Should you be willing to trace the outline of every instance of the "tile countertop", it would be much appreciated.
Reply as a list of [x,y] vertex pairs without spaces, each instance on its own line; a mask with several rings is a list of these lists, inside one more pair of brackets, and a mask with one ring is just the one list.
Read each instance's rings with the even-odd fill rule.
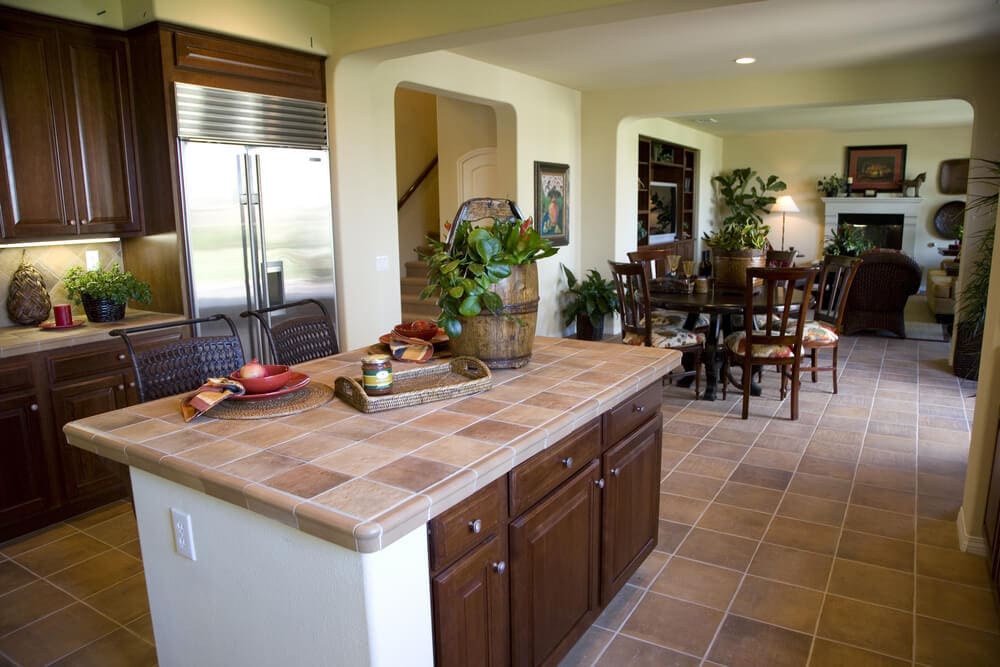
[[[493,371],[494,388],[478,394],[366,415],[336,398],[327,405],[294,415],[266,420],[223,420],[202,416],[184,424],[175,396],[72,422],[63,427],[70,444],[143,470],[271,518],[357,552],[377,552],[589,421],[680,365],[680,352],[619,344],[536,337],[532,361],[522,369]],[[339,375],[359,376],[363,349],[299,364],[296,369],[331,387]],[[394,362],[396,371],[414,365]]]
[[[37,326],[14,326],[0,327],[0,358],[11,357],[18,355],[110,340],[109,331],[115,329],[183,319],[183,315],[158,313],[128,308],[124,320],[106,323],[95,323],[87,321],[81,326],[70,329],[58,330],[44,330]],[[77,318],[86,316],[73,314]]]

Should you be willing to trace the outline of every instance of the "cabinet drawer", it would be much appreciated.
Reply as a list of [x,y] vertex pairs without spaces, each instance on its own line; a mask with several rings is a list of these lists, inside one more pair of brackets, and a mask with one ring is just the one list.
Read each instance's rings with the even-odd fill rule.
[[634,395],[606,413],[606,443],[611,444],[616,443],[658,412],[661,406],[662,398],[662,387],[660,382],[656,382]]
[[26,357],[23,357],[12,360],[4,360],[0,365],[0,394],[33,389],[34,385],[31,360]]
[[100,374],[128,367],[130,363],[125,345],[119,338],[96,344],[71,348],[50,354],[48,358],[50,379],[54,384],[83,375]]
[[509,477],[511,515],[516,517],[600,455],[601,447],[601,419],[596,419],[557,444],[531,458],[510,472]]
[[436,571],[448,565],[475,545],[497,532],[497,527],[506,521],[507,490],[506,477],[501,477],[466,500],[431,520],[429,524],[431,570]]

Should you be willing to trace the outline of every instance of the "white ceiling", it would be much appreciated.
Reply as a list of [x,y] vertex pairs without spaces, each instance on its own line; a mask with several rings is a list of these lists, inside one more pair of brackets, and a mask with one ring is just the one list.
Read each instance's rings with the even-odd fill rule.
[[[647,17],[499,40],[453,49],[456,53],[584,91],[667,84],[673,80],[731,78],[744,71],[752,75],[878,63],[925,60],[1000,49],[1000,0],[764,0],[755,2]],[[943,101],[844,108],[802,109],[744,114],[713,114],[718,124],[695,124],[693,119],[676,119],[717,135],[774,129],[842,129],[958,125],[971,124],[972,109],[962,101]],[[757,57],[755,65],[737,66],[732,60],[745,55]]]

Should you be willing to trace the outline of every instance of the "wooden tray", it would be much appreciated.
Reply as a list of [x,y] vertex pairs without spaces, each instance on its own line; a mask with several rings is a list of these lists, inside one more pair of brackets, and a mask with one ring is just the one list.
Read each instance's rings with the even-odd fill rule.
[[334,388],[336,396],[361,411],[368,413],[421,404],[479,392],[492,388],[492,376],[488,367],[480,359],[465,356],[452,358],[448,362],[415,369],[393,372],[393,393],[377,396],[370,396],[364,391],[360,378],[337,377]]

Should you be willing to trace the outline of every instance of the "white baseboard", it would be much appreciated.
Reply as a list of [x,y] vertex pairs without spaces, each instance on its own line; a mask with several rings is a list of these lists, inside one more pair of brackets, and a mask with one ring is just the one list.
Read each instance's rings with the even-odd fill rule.
[[988,553],[987,545],[984,537],[969,535],[966,531],[964,517],[964,507],[960,507],[956,522],[960,547],[962,551],[986,557]]

